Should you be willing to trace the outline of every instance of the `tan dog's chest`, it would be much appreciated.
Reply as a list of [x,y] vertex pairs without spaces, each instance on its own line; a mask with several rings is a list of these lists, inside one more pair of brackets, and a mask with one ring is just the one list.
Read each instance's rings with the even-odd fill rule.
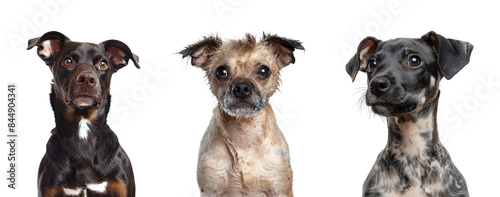
[[[262,138],[257,137],[246,131],[247,135],[238,134],[239,138],[233,138],[229,135],[224,137],[220,134],[232,132],[233,134],[237,131],[221,131],[219,126],[209,127],[201,143],[200,155],[198,167],[198,178],[202,192],[202,196],[293,196],[292,191],[293,176],[290,164],[288,146],[281,132],[275,125],[263,129]],[[260,127],[252,127],[254,133],[260,133]]]

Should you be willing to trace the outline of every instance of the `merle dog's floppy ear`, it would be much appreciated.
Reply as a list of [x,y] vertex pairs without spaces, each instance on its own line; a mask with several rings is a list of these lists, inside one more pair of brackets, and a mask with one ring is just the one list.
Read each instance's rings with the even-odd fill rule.
[[50,66],[52,61],[57,53],[60,51],[63,45],[64,45],[71,40],[63,34],[59,32],[55,31],[51,31],[46,33],[40,37],[31,39],[28,41],[28,45],[27,50],[28,50],[36,46],[38,46],[37,48],[37,52],[40,58],[45,61],[46,64]]
[[366,38],[362,40],[358,46],[357,52],[350,60],[346,65],[346,69],[347,73],[351,76],[352,80],[353,81],[354,81],[359,70],[365,72],[366,70],[368,58],[375,52],[378,46],[381,41],[373,37],[366,37]]
[[276,57],[279,63],[280,68],[282,68],[290,64],[295,62],[295,58],[293,54],[294,50],[297,49],[301,50],[305,50],[300,41],[286,38],[280,37],[276,35],[266,35],[264,32],[263,39],[266,43],[267,46],[271,47],[272,51]]
[[183,50],[178,53],[182,55],[182,58],[189,56],[191,57],[191,63],[192,65],[200,68],[205,69],[206,65],[208,64],[209,60],[213,54],[213,52],[217,50],[222,44],[222,40],[217,36],[207,36],[209,37],[205,37],[201,40],[193,44],[188,46]]
[[108,40],[101,43],[104,47],[106,52],[106,56],[112,60],[115,66],[115,72],[122,68],[128,64],[129,59],[131,59],[134,64],[138,69],[140,68],[139,61],[139,57],[131,52],[130,48],[124,43],[120,41],[116,40]]
[[440,35],[430,30],[426,35],[422,36],[422,40],[426,41],[432,48],[437,57],[439,69],[446,79],[450,79],[462,69],[465,65],[469,63],[471,53],[473,49],[473,45],[467,42],[451,39],[447,39]]

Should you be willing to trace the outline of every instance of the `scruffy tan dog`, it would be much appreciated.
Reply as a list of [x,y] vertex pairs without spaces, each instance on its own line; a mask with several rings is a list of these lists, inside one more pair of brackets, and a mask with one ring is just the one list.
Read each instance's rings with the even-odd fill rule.
[[245,196],[293,196],[292,188],[293,176],[290,161],[288,145],[282,133],[276,123],[276,118],[268,101],[278,87],[280,80],[280,70],[291,63],[295,62],[293,51],[297,49],[305,50],[299,41],[265,34],[259,42],[251,35],[247,34],[244,40],[231,40],[223,43],[218,36],[209,36],[179,52],[185,57],[190,56],[192,65],[205,70],[212,92],[218,100],[218,105],[213,111],[212,119],[201,142],[198,164],[198,182],[201,192],[201,196],[226,196],[230,197]]

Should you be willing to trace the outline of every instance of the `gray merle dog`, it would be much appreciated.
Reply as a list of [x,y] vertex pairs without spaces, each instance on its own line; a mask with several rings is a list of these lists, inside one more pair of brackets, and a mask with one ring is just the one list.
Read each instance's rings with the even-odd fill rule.
[[391,196],[421,196],[444,197],[469,197],[465,179],[454,165],[447,151],[439,141],[437,124],[436,120],[438,100],[440,94],[439,83],[442,78],[450,79],[462,69],[468,63],[473,47],[470,43],[446,38],[432,31],[418,39],[400,38],[383,42],[373,37],[367,37],[359,44],[357,52],[345,67],[353,82],[358,71],[366,72],[368,77],[368,86],[366,94],[366,102],[375,113],[386,117],[389,131],[388,142],[385,148],[379,155],[363,186],[363,196],[368,197]]

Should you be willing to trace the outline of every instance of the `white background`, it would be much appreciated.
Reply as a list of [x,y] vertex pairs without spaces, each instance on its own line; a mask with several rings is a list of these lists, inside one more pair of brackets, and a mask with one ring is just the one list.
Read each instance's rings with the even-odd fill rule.
[[[399,37],[419,37],[432,30],[446,37],[467,41],[475,46],[470,63],[450,81],[442,80],[438,121],[441,140],[450,153],[455,164],[466,178],[471,196],[497,196],[500,172],[499,143],[500,80],[498,51],[500,30],[496,27],[500,18],[496,5],[481,2],[388,0],[378,1],[246,1],[242,0],[156,1],[80,1],[33,0],[29,1],[3,1],[0,10],[1,68],[0,98],[5,98],[0,110],[7,123],[7,83],[17,83],[17,129],[20,133],[17,146],[18,172],[16,190],[7,188],[7,145],[3,137],[0,153],[0,196],[36,196],[37,167],[45,151],[45,145],[55,124],[49,99],[51,72],[36,54],[36,50],[25,51],[27,40],[52,30],[60,31],[73,40],[97,43],[109,39],[117,39],[126,43],[140,58],[141,70],[136,69],[131,63],[113,76],[111,92],[113,98],[108,120],[132,161],[136,178],[137,196],[199,196],[196,180],[196,166],[199,144],[217,101],[211,94],[202,70],[193,67],[176,52],[210,34],[218,34],[226,39],[238,39],[248,32],[260,37],[263,31],[302,41],[306,51],[295,51],[296,62],[282,70],[282,86],[270,101],[278,117],[278,122],[290,146],[294,179],[294,192],[296,196],[360,196],[363,182],[378,154],[386,145],[387,131],[384,119],[372,113],[360,99],[366,86],[366,75],[360,72],[354,84],[345,71],[345,65],[354,54],[353,50],[365,36],[370,35],[383,40]],[[2,133],[6,134],[7,126],[1,126]]]

